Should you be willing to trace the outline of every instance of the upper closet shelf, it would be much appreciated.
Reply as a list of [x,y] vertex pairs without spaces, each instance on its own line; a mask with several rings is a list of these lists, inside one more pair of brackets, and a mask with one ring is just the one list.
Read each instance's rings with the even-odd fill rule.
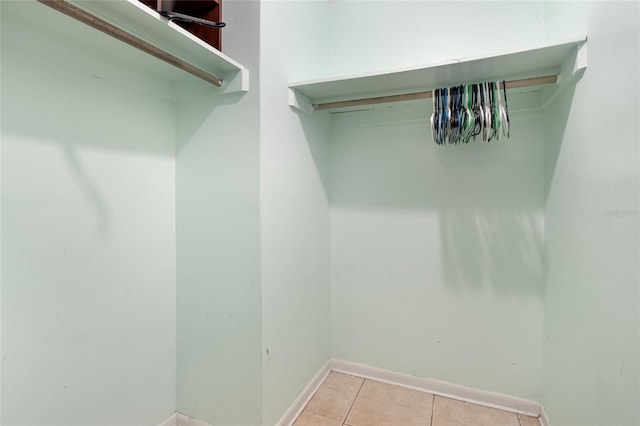
[[[91,67],[107,76],[122,80],[125,75],[131,76],[127,82],[133,85],[150,86],[149,80],[154,80],[157,89],[170,99],[176,98],[174,83],[181,83],[197,79],[207,81],[217,93],[248,91],[249,71],[243,66],[137,0],[39,0],[13,2],[3,9],[13,15],[3,22],[17,21],[6,34],[13,35],[7,42],[21,48],[30,42],[19,39],[34,38],[33,47],[39,47],[38,54],[49,57],[57,62],[63,60],[74,68]],[[34,32],[27,37],[20,25]],[[53,54],[49,48],[60,51]],[[55,46],[52,39],[59,41]]]
[[432,89],[460,84],[499,80],[507,80],[507,88],[518,88],[520,92],[541,91],[542,86],[551,85],[555,88],[540,95],[536,107],[548,102],[559,85],[564,85],[579,70],[587,67],[586,44],[586,36],[580,36],[554,43],[548,43],[521,50],[517,50],[489,55],[456,59],[436,64],[355,75],[290,83],[289,88],[289,105],[302,110],[338,110],[376,104],[430,98]]

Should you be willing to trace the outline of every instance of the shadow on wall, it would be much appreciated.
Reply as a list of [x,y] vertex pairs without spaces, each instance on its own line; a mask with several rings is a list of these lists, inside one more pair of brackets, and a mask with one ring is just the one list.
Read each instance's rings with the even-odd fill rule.
[[107,238],[109,229],[109,213],[107,204],[104,198],[100,192],[97,185],[92,179],[89,172],[87,171],[78,157],[76,149],[69,145],[63,145],[66,161],[78,184],[82,192],[88,200],[94,211],[96,220],[95,231],[96,236],[103,240]]
[[541,217],[535,217],[525,209],[498,209],[482,208],[456,209],[446,208],[439,211],[439,223],[444,279],[447,284],[454,288],[475,287],[479,290],[493,288],[501,294],[518,293],[536,294],[542,298],[543,260],[543,238],[541,226]]
[[172,133],[172,123],[167,122],[174,107],[170,102],[130,90],[115,83],[12,47],[2,45],[2,116],[4,133],[22,135],[44,143],[64,144],[81,148],[93,148],[101,150],[126,151],[168,157],[174,154],[174,146],[163,142],[166,138],[156,137]]
[[[233,108],[230,112],[231,117],[226,117],[223,111],[219,120],[211,121],[210,118],[216,109],[222,110],[226,107],[238,104],[247,94],[243,92],[224,94],[216,93],[219,89],[206,82],[193,79],[180,85],[180,100],[176,106],[176,155],[179,155],[182,151],[199,132],[209,132],[205,137],[213,143],[225,139],[235,139],[239,137],[234,132],[240,132],[248,127],[253,127],[254,123],[247,123],[243,126],[234,126]],[[253,115],[245,113],[247,121],[257,116],[258,112],[256,110]],[[210,120],[212,124],[207,125]]]
[[[331,204],[333,211],[349,210],[363,216],[379,215],[386,218],[375,222],[379,228],[369,230],[374,234],[381,231],[390,236],[405,233],[408,222],[418,224],[406,247],[401,243],[394,249],[406,259],[415,258],[415,250],[425,253],[425,267],[434,278],[439,274],[433,269],[438,267],[444,286],[456,290],[494,291],[500,294],[532,295],[543,298],[543,215],[544,209],[543,178],[542,113],[512,115],[513,128],[512,139],[486,144],[476,141],[464,146],[439,147],[433,143],[428,125],[430,106],[414,104],[393,106],[367,112],[335,115],[333,119],[331,154]],[[387,243],[397,242],[403,239],[388,238]]]
[[[93,209],[95,217],[95,235],[106,239],[110,225],[108,204],[97,176],[105,171],[95,173],[88,164],[100,164],[94,160],[99,156],[109,162],[116,157],[128,164],[125,158],[135,156],[146,162],[155,162],[155,158],[172,160],[176,150],[175,138],[176,104],[147,94],[131,91],[115,82],[103,79],[12,47],[2,45],[2,133],[6,140],[24,141],[24,145],[33,143],[59,146],[67,165],[67,171],[73,176],[77,186]],[[243,93],[212,97],[216,88],[204,82],[194,81],[186,90],[190,102],[197,105],[190,109],[187,126],[191,132],[196,132],[216,107],[238,103]],[[213,142],[219,138],[213,132],[210,137]],[[37,166],[26,164],[27,169]],[[8,156],[2,161],[12,161]]]
[[[103,158],[108,162],[115,158],[108,152],[133,152],[151,157],[173,157],[173,123],[166,123],[162,120],[173,115],[173,107],[165,102],[158,103],[155,98],[130,93],[117,85],[14,48],[10,46],[3,46],[2,57],[2,133],[7,144],[5,148],[13,147],[25,150],[37,145],[58,145],[67,165],[66,169],[73,178],[95,214],[95,236],[104,239],[108,235],[110,224],[108,204],[96,178],[103,170],[94,173],[88,164],[104,165],[103,161],[97,161],[97,153],[108,153]],[[23,171],[33,169],[34,180],[40,167],[57,167],[55,155],[49,148],[34,150],[27,164],[22,164]],[[15,161],[11,155],[4,155],[3,161]],[[40,155],[55,156],[47,161]],[[38,160],[47,162],[38,166]]]
[[552,182],[565,133],[569,115],[571,108],[577,84],[584,75],[585,70],[581,69],[566,86],[563,91],[555,94],[554,102],[556,103],[553,108],[553,114],[545,114],[544,147],[545,172],[544,176],[545,182],[545,203],[549,196]]
[[313,161],[317,176],[322,187],[326,201],[329,197],[330,187],[328,146],[329,142],[328,126],[328,117],[321,115],[314,115],[314,113],[306,113],[292,108],[291,110],[297,115],[302,129],[305,135],[305,141],[309,149],[310,157]]

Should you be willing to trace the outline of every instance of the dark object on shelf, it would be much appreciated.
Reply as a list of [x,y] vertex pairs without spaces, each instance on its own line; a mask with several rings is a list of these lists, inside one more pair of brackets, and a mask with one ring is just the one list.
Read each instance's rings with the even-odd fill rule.
[[223,22],[214,22],[191,16],[175,12],[171,12],[159,11],[162,16],[164,16],[170,20],[175,21],[195,23],[211,27],[217,28],[221,28],[227,25]]
[[164,16],[170,19],[194,35],[220,51],[221,49],[221,28],[225,26],[221,21],[221,14],[222,0],[139,0],[144,4],[157,11]]

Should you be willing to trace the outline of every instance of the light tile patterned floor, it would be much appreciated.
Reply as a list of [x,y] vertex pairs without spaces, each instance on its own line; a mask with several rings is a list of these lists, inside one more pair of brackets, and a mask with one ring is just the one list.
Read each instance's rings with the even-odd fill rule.
[[419,391],[335,372],[330,373],[295,422],[293,426],[540,426],[539,420],[536,418],[454,400]]

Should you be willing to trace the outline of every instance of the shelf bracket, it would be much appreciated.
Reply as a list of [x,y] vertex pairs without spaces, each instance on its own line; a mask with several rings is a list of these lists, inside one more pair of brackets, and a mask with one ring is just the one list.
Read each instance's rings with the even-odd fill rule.
[[249,70],[245,68],[241,69],[241,70],[228,73],[223,75],[223,83],[222,90],[224,93],[237,92],[249,92]]
[[586,70],[588,64],[587,49],[587,42],[586,40],[575,48],[571,55],[569,55],[561,65],[558,81],[558,86],[552,91],[545,91],[542,95],[542,109],[545,109],[549,104],[555,100],[557,96],[561,93]]
[[312,101],[307,97],[303,95],[293,88],[289,88],[288,99],[289,97],[289,106],[302,112],[308,113],[312,113],[315,109]]
[[577,47],[576,53],[576,57],[574,62],[573,73],[571,74],[575,74],[581,70],[586,69],[588,64],[587,49],[587,44],[586,42]]

